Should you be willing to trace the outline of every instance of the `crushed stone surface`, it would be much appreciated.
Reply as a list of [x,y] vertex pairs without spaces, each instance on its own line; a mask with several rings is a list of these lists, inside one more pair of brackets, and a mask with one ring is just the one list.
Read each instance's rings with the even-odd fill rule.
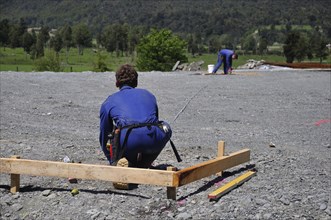
[[[330,72],[309,70],[254,70],[254,72],[241,71],[231,75],[204,75],[198,72],[139,72],[139,87],[145,88],[154,93],[158,101],[160,119],[169,122],[173,131],[173,140],[183,160],[181,164],[177,162],[169,143],[154,164],[170,164],[182,169],[217,157],[217,141],[224,140],[226,144],[226,154],[246,148],[251,149],[251,161],[225,171],[224,177],[214,175],[177,188],[177,201],[166,199],[166,187],[147,185],[139,185],[136,189],[128,191],[114,189],[111,182],[78,179],[76,183],[71,183],[64,178],[21,175],[20,193],[10,194],[10,174],[0,174],[0,219],[183,219],[331,219],[330,153],[331,85]],[[66,159],[87,164],[107,164],[98,142],[99,128],[99,108],[106,97],[116,91],[114,72],[98,73],[89,72],[75,73],[29,72],[0,72],[1,95],[0,100],[0,156],[6,158],[16,154],[25,159],[59,161]],[[209,201],[208,194],[247,171],[251,167],[257,168],[257,175],[242,185],[231,191],[216,201]],[[70,193],[75,187],[80,192],[74,196]]]

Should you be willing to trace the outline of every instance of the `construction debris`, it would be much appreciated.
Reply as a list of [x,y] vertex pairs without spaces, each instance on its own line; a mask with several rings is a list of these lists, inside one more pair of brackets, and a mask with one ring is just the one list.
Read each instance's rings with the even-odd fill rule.
[[266,65],[270,65],[282,67],[294,68],[303,69],[329,69],[331,68],[331,64],[314,63],[310,62],[294,63],[285,63],[267,62],[265,60],[264,64]]
[[264,61],[264,60],[257,61],[253,59],[249,59],[251,60],[247,60],[247,63],[243,65],[237,67],[237,69],[284,69],[296,68],[303,69],[311,68],[312,69],[330,69],[331,67],[331,65],[330,64],[310,63],[306,62],[298,63],[281,63]]
[[198,71],[202,69],[202,67],[201,67],[204,63],[204,61],[200,61],[189,63],[191,64],[187,63],[184,63],[180,64],[180,61],[177,61],[175,65],[173,67],[172,71]]
[[241,66],[238,66],[237,69],[256,69],[263,65],[265,61],[264,60],[258,61],[251,59],[247,61],[247,63]]

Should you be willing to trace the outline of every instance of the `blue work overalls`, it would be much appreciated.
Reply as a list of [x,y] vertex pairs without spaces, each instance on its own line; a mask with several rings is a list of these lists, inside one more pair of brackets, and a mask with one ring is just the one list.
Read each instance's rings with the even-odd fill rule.
[[[124,128],[130,125],[142,123],[159,123],[157,102],[155,96],[145,89],[135,88],[128,86],[122,86],[119,91],[111,95],[105,100],[100,109],[100,134],[99,139],[101,147],[110,164],[112,163],[110,156],[110,152],[107,148],[108,136],[112,133],[114,124],[118,128],[125,127],[121,130],[120,139],[120,144],[123,144],[127,129]],[[143,157],[153,160],[157,157],[171,137],[172,133],[170,126],[165,122],[161,122],[168,128],[164,130],[156,126],[146,126],[132,129],[127,140],[124,155],[130,162],[136,163],[138,153],[142,153]]]

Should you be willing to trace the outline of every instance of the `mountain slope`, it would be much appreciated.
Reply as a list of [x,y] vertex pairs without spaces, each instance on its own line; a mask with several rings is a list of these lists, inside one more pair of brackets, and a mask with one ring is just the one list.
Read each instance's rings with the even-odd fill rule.
[[127,23],[133,25],[143,25],[149,27],[168,28],[176,32],[194,33],[202,33],[206,35],[227,33],[239,36],[248,30],[262,25],[281,24],[285,24],[289,22],[292,24],[316,24],[321,25],[331,33],[330,29],[331,23],[331,7],[328,0],[295,0],[291,1],[285,0],[279,0],[275,1],[269,0],[238,0],[234,1],[226,0],[154,0],[114,0],[110,1],[104,0],[31,0],[27,1],[23,0],[0,0],[0,9],[1,7],[0,19],[6,19],[17,21],[23,17],[29,26],[34,26],[45,25],[56,28],[67,23],[72,25],[82,22],[86,23],[95,31],[99,31],[106,25],[110,23]]

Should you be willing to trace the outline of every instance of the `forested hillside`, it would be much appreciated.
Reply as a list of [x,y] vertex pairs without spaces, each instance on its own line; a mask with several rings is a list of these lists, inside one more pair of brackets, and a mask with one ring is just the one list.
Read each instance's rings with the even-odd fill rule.
[[101,31],[103,27],[109,24],[119,23],[121,24],[126,23],[133,26],[139,25],[147,27],[167,28],[178,33],[198,33],[205,36],[228,34],[235,38],[239,38],[247,31],[266,25],[318,25],[322,27],[328,37],[331,37],[331,5],[329,0],[238,0],[234,1],[230,0],[110,0],[28,0],[0,0],[0,20],[7,19],[11,21],[18,21],[23,17],[28,26],[35,26],[46,25],[52,28],[57,28],[65,24],[74,25],[82,22],[88,25],[94,33]]

